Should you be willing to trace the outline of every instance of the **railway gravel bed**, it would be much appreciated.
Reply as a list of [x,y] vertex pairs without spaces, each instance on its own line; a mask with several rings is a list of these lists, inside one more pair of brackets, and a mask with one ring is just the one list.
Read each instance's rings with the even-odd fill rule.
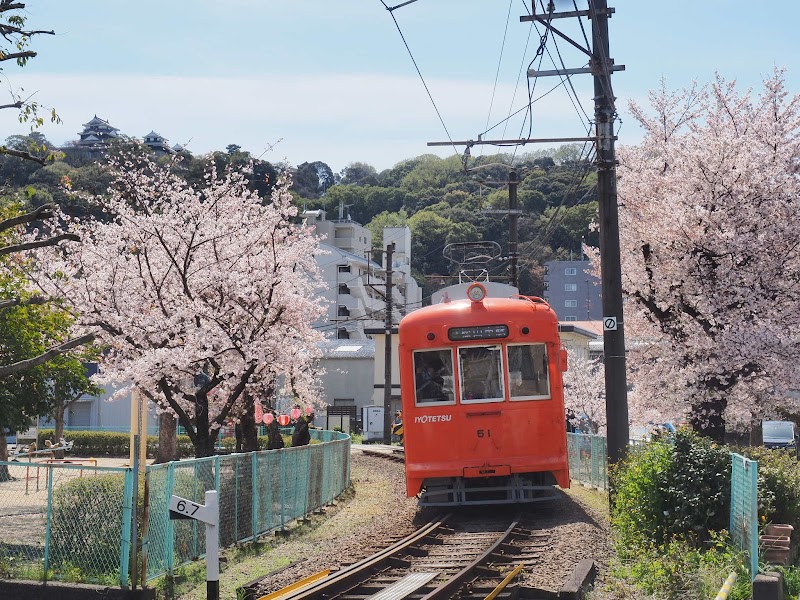
[[[314,534],[292,535],[269,553],[284,554],[290,565],[264,578],[258,585],[258,594],[264,594],[278,590],[302,578],[326,569],[337,569],[355,562],[411,532],[429,520],[434,513],[432,509],[418,510],[415,499],[406,499],[403,464],[353,450],[352,467],[355,494],[327,510],[324,520]],[[554,501],[530,504],[523,510],[521,524],[530,529],[547,532],[547,545],[536,558],[536,567],[526,571],[520,581],[522,585],[557,592],[580,560],[590,558],[596,561],[601,573],[605,570],[611,551],[607,517],[591,506],[592,493],[580,489],[562,494],[562,498]],[[373,496],[380,494],[381,503],[370,502],[371,489]],[[495,505],[488,510],[501,511],[514,510]],[[485,513],[486,508],[464,510]]]

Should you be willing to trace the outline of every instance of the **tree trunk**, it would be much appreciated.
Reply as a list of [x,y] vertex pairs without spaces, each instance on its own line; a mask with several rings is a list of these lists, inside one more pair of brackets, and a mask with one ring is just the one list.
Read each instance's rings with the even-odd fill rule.
[[[8,461],[8,449],[5,431],[4,427],[0,426],[0,461]],[[11,477],[7,466],[3,464],[0,468],[0,482],[10,481]]]
[[[67,406],[63,403],[59,403],[54,413],[55,427],[52,442],[57,445],[64,436],[64,428],[65,414]],[[64,459],[64,453],[63,449],[55,452],[55,458],[60,459]]]
[[159,425],[158,444],[155,459],[155,464],[159,464],[168,462],[178,460],[177,439],[177,420],[173,413],[169,412],[162,412],[159,416]]
[[724,412],[727,405],[727,401],[721,398],[709,398],[711,399],[698,400],[692,404],[692,412],[690,416],[690,423],[693,430],[701,435],[709,438],[724,445],[726,428],[724,417]]
[[64,433],[64,419],[66,410],[66,406],[63,404],[59,404],[56,409],[54,416],[55,424],[53,439],[51,440],[54,444],[59,442],[59,440],[63,437]]
[[196,430],[195,452],[196,458],[201,458],[215,455],[215,444],[219,428],[211,432],[210,429],[207,392],[201,391],[196,394],[195,430]]
[[258,428],[255,419],[255,407],[251,399],[249,407],[241,417],[240,422],[240,426],[242,434],[242,451],[247,452],[258,451]]

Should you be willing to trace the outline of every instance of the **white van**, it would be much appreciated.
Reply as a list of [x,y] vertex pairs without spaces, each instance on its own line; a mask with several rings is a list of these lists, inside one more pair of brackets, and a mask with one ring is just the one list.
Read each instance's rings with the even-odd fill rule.
[[766,420],[762,422],[762,437],[763,445],[768,448],[774,448],[789,449],[797,453],[797,440],[798,438],[797,427],[794,422],[788,421],[768,421]]

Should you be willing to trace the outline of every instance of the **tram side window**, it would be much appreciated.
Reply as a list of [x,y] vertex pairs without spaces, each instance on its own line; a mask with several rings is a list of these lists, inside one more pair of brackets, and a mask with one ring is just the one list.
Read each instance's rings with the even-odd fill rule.
[[548,358],[545,344],[527,344],[525,345],[511,345],[507,346],[509,371],[509,387],[512,400],[533,399],[546,399],[550,397]]
[[460,374],[461,402],[479,401],[500,401],[504,400],[502,373],[501,346],[481,346],[479,347],[462,347],[458,349]]
[[414,361],[416,400],[416,404],[435,403],[454,403],[452,364],[451,350],[434,350],[432,351],[418,351],[413,353]]

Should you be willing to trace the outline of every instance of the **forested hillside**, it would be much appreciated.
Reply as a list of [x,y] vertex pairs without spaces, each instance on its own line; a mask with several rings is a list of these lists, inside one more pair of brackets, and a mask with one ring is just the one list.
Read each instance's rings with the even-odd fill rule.
[[[408,225],[412,232],[412,266],[416,278],[424,286],[426,296],[439,287],[453,283],[458,268],[443,255],[445,245],[456,242],[493,241],[500,243],[503,256],[507,256],[508,217],[498,211],[508,208],[508,175],[512,156],[501,154],[468,159],[466,166],[459,155],[444,159],[428,154],[402,161],[392,168],[379,172],[369,164],[355,161],[337,174],[323,161],[307,162],[294,166],[258,160],[233,143],[224,150],[198,157],[185,152],[177,167],[187,181],[199,184],[209,160],[219,169],[254,165],[248,179],[261,196],[267,198],[279,172],[289,169],[293,172],[292,192],[300,209],[325,208],[329,219],[348,216],[372,229],[374,249],[383,250],[382,231],[384,226]],[[591,227],[597,212],[595,177],[591,161],[582,155],[580,146],[574,145],[513,156],[513,164],[519,176],[518,203],[524,214],[519,218],[520,288],[523,293],[541,295],[544,260],[580,258],[581,242],[597,246],[597,232]],[[97,206],[71,192],[105,193],[111,180],[98,163],[103,159],[76,146],[63,148],[60,157],[45,166],[13,156],[0,157],[0,179],[3,183],[4,202],[18,200],[33,208],[52,201],[58,204],[69,214],[102,216]],[[23,150],[33,146],[53,146],[37,132],[27,136],[14,136],[7,140],[8,147]],[[488,267],[493,280],[507,281],[509,262],[501,257]],[[132,140],[120,138],[108,151],[133,144]]]

